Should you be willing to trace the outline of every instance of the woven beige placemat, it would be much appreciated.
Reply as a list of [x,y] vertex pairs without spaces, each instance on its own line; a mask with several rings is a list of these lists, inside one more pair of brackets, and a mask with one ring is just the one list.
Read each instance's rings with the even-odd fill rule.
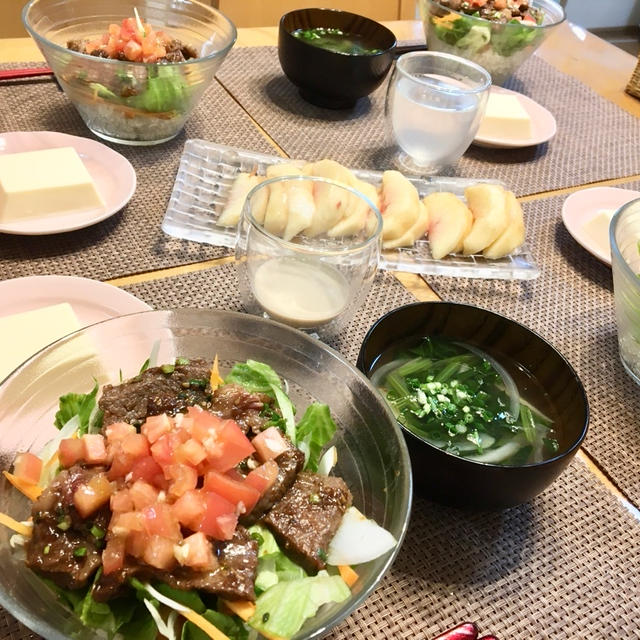
[[[392,638],[425,640],[463,620],[475,620],[485,633],[493,632],[502,640],[588,640],[638,637],[640,598],[640,525],[581,462],[575,461],[549,489],[531,503],[500,513],[470,513],[440,506],[419,498],[415,500],[410,528],[394,566],[370,599],[328,636],[334,640],[386,640]],[[195,307],[240,310],[234,264],[225,264],[214,268],[125,287],[155,307]],[[414,299],[389,273],[380,273],[361,312],[335,344],[353,363],[366,330],[376,318],[393,308]],[[21,640],[35,637],[4,612],[0,612],[0,637]]]
[[[496,178],[502,180],[519,196],[611,178],[640,174],[640,154],[636,145],[640,135],[640,121],[601,97],[578,81],[558,71],[535,55],[519,70],[509,86],[529,96],[551,111],[557,120],[558,130],[556,137],[547,144],[516,150],[470,148],[457,165],[457,175],[472,178]],[[222,83],[269,134],[291,157],[310,160],[329,157],[354,167],[383,170],[391,167],[393,149],[384,115],[386,83],[369,97],[360,100],[353,110],[329,110],[311,105],[300,98],[296,87],[283,75],[275,47],[243,48],[232,52],[217,76]]]
[[[429,277],[429,282],[443,299],[474,304],[496,311],[521,322],[549,340],[573,365],[585,386],[590,406],[590,429],[583,447],[616,484],[636,505],[640,507],[640,390],[625,372],[619,358],[611,272],[610,268],[593,257],[572,238],[561,221],[562,196],[524,204],[528,243],[542,275],[530,283]],[[640,189],[640,183],[624,185],[631,189]]]
[[[24,236],[0,234],[0,279],[39,274],[62,274],[104,279],[210,259],[228,253],[227,249],[169,238],[161,230],[161,224],[171,192],[185,140],[189,138],[201,138],[264,152],[272,152],[273,148],[258,131],[244,112],[215,80],[205,93],[182,133],[171,142],[151,147],[133,147],[122,145],[108,145],[129,159],[135,168],[137,176],[137,189],[131,201],[123,210],[99,224],[78,231],[48,236]],[[5,82],[0,83],[0,131],[28,131],[49,130],[93,138],[74,108],[52,80]]]

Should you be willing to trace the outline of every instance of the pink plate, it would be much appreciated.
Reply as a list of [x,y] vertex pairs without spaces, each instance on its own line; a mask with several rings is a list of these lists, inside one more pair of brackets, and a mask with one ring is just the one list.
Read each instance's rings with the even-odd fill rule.
[[630,201],[640,197],[640,192],[626,189],[610,187],[592,187],[575,192],[565,199],[562,209],[562,217],[564,225],[575,240],[594,256],[609,265],[611,264],[610,245],[608,236],[607,225],[601,225],[595,228],[590,228],[589,223],[604,212],[614,211]]
[[121,210],[131,198],[136,188],[136,173],[130,162],[120,154],[101,143],[90,139],[61,133],[60,132],[16,132],[0,133],[0,154],[13,153],[71,146],[77,151],[95,183],[97,189],[105,203],[105,207],[70,213],[61,212],[37,218],[26,219],[0,225],[0,232],[9,234],[26,235],[45,235],[76,230],[87,227],[102,221]]
[[520,93],[493,85],[489,91],[496,93],[513,95],[517,97],[531,119],[532,133],[530,137],[523,138],[497,137],[483,137],[477,136],[472,143],[476,145],[489,148],[519,148],[537,145],[548,141],[555,136],[557,129],[556,121],[553,115],[545,108],[530,98]]
[[150,310],[150,306],[138,298],[118,287],[92,279],[73,276],[49,275],[45,276],[30,276],[0,281],[0,299],[3,303],[0,312],[0,317],[3,317],[65,302],[70,304],[82,327],[118,316]]

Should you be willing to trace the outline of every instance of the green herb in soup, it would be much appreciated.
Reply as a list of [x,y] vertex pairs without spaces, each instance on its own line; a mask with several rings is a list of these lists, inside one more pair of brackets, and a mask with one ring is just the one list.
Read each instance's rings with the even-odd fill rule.
[[356,34],[347,33],[337,28],[316,27],[308,29],[298,29],[292,32],[292,36],[305,41],[315,46],[339,53],[350,55],[371,55],[379,53],[380,49],[367,47],[362,37]]
[[383,394],[401,424],[431,444],[456,455],[479,462],[508,465],[518,465],[539,462],[554,456],[559,447],[553,429],[554,421],[547,415],[554,411],[542,390],[537,390],[534,403],[538,408],[521,398],[514,380],[504,367],[488,355],[474,347],[442,338],[425,338],[419,344],[381,356],[381,362],[393,358],[374,372],[371,380]]

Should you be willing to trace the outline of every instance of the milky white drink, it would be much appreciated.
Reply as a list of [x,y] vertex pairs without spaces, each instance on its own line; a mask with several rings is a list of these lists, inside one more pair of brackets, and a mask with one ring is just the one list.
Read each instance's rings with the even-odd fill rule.
[[328,323],[341,313],[346,306],[349,298],[349,284],[341,273],[333,267],[319,263],[312,263],[290,258],[275,258],[262,263],[256,270],[253,277],[253,292],[258,302],[271,318],[296,327],[310,328]]
[[[394,135],[401,149],[410,156],[416,164],[427,166],[443,166],[454,163],[469,146],[477,130],[478,96],[455,93],[455,87],[464,87],[461,82],[445,77],[430,74],[418,77],[400,77],[397,82],[391,106],[391,118]],[[426,82],[437,83],[435,89]],[[425,84],[420,82],[420,77],[425,78]]]

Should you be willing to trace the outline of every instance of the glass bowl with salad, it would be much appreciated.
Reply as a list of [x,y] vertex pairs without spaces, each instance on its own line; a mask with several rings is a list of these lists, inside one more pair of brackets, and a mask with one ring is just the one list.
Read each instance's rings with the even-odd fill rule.
[[521,66],[557,25],[565,20],[564,8],[554,0],[418,0],[428,48],[435,51],[442,51],[470,59],[485,68],[491,75],[494,84],[503,85],[514,72]]
[[179,133],[235,41],[236,30],[232,22],[217,10],[200,2],[185,0],[179,2],[159,1],[116,0],[106,3],[99,0],[30,0],[23,10],[22,18],[26,29],[35,40],[65,93],[79,112],[86,125],[95,135],[112,142],[134,145],[153,145],[169,140]]
[[326,345],[288,327],[255,316],[221,311],[184,309],[149,312],[120,317],[85,328],[49,346],[21,366],[0,385],[0,437],[3,471],[0,499],[0,604],[47,640],[96,637],[243,640],[247,638],[319,638],[367,599],[393,561],[407,528],[411,499],[411,476],[407,448],[392,413],[364,376]]
[[393,411],[402,428],[409,447],[417,490],[442,502],[466,507],[500,509],[526,502],[547,488],[568,464],[586,435],[589,415],[588,402],[582,383],[569,363],[551,344],[525,326],[503,316],[475,306],[445,302],[425,302],[410,304],[393,310],[376,322],[364,338],[357,365],[369,378]]

